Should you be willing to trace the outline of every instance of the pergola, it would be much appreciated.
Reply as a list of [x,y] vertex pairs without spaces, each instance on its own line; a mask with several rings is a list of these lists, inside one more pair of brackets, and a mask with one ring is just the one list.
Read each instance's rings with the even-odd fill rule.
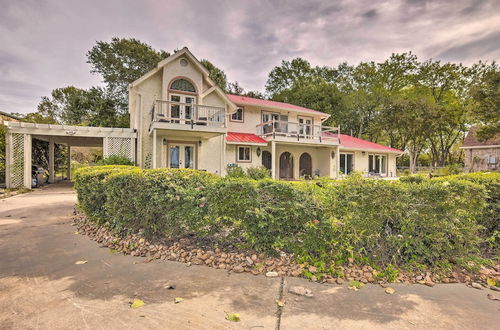
[[[125,157],[135,162],[135,144],[137,132],[133,129],[127,128],[95,127],[75,126],[31,123],[24,122],[5,122],[6,130],[6,184],[7,188],[15,188],[22,187],[31,188],[32,182],[32,139],[34,138],[49,142],[48,168],[49,172],[49,183],[55,182],[54,163],[54,148],[55,144],[66,144],[70,155],[71,146],[103,147],[103,157],[108,157],[112,155],[116,155]],[[71,168],[70,157],[68,157],[68,169],[67,178],[71,179]]]

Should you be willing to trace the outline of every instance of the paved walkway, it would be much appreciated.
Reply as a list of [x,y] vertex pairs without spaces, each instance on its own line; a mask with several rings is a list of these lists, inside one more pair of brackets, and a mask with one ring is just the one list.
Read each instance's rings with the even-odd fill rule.
[[[344,286],[322,285],[295,278],[286,278],[281,289],[281,279],[243,274],[233,274],[203,266],[187,267],[181,263],[156,261],[145,264],[145,259],[111,253],[108,249],[101,248],[87,237],[75,234],[75,227],[71,226],[70,215],[77,198],[68,184],[56,184],[34,192],[0,200],[0,329],[121,329],[125,328],[144,329],[274,329],[279,322],[282,329],[418,329],[422,328],[447,329],[497,329],[500,323],[500,302],[488,300],[486,295],[494,291],[470,289],[462,285],[438,285],[433,288],[417,285],[411,286],[395,285],[396,294],[387,296],[381,287],[374,285],[368,286],[357,292],[350,291]],[[312,288],[314,298],[298,297],[286,292],[290,284]],[[280,318],[277,314],[276,300],[282,290],[286,304]],[[224,320],[226,313],[240,312],[242,322],[234,323]],[[128,303],[136,297],[144,300],[145,306],[132,310]],[[176,284],[174,291],[163,288],[167,282]],[[184,302],[174,304],[174,297],[184,297]],[[85,265],[74,265],[77,260],[89,260]]]

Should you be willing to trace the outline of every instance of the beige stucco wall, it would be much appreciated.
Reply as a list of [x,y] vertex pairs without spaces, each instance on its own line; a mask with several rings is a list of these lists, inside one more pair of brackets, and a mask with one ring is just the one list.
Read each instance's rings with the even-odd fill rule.
[[[204,79],[202,73],[188,57],[180,57],[166,65],[156,73],[140,83],[130,91],[129,98],[129,107],[131,127],[138,130],[137,151],[138,155],[138,165],[142,167],[146,167],[147,159],[151,158],[151,164],[153,164],[153,134],[149,134],[149,128],[151,121],[151,116],[150,112],[156,100],[169,100],[169,96],[168,87],[172,80],[178,77],[185,77],[192,81],[197,91],[196,98],[196,103],[213,106],[226,107],[225,99],[218,94],[213,92],[202,98],[202,92],[209,88]],[[199,158],[199,167],[215,173],[221,174],[221,159],[223,152],[222,142],[224,137],[222,135],[215,138],[207,139],[205,138],[201,146],[197,146],[197,150]],[[156,156],[156,163],[158,167],[165,162],[165,152],[166,146],[162,145],[163,138],[179,140],[190,140],[200,141],[203,137],[194,135],[190,138],[175,136],[175,130],[169,133],[157,131]],[[183,58],[188,60],[189,65],[183,68],[179,63]]]
[[[464,159],[465,171],[469,172],[498,169],[499,165],[500,151],[500,147],[488,147],[484,148],[480,148],[464,149]],[[497,165],[488,166],[488,157],[496,157]]]
[[363,174],[368,174],[369,165],[368,163],[369,159],[369,155],[373,154],[374,155],[383,155],[387,157],[387,166],[386,171],[383,175],[390,177],[396,176],[396,162],[397,154],[389,153],[382,153],[367,151],[365,151],[363,156],[363,151],[359,150],[347,149],[341,148],[340,153],[354,154],[354,171],[359,172]]
[[321,117],[313,114],[299,114],[295,112],[285,111],[281,111],[263,107],[249,106],[241,106],[244,110],[244,122],[239,122],[228,120],[228,132],[239,132],[257,134],[257,125],[261,123],[261,115],[263,111],[270,112],[279,113],[282,115],[288,115],[288,121],[298,123],[298,116],[309,117],[313,117],[313,125],[317,125],[321,124]]
[[[251,162],[238,162],[236,156],[236,152],[238,145],[230,144],[226,144],[226,150],[225,165],[232,164],[236,164],[245,169],[249,167],[256,166],[261,166],[262,163],[261,156],[257,156],[257,151],[258,146],[249,146],[251,149]],[[260,146],[261,150],[270,150],[270,148]]]
[[283,152],[290,152],[293,158],[294,170],[294,179],[300,179],[300,174],[299,161],[302,154],[306,152],[309,153],[312,159],[312,168],[313,176],[319,169],[319,176],[330,176],[330,168],[334,169],[334,161],[331,157],[331,152],[335,149],[328,147],[318,147],[283,144],[276,144],[276,156],[274,160],[276,165],[277,172],[277,176],[279,179],[279,159]]

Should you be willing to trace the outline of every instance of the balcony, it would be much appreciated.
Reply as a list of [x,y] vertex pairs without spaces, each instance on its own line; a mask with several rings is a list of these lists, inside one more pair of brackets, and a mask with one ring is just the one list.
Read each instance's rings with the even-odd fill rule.
[[320,125],[305,124],[293,122],[277,120],[271,120],[257,125],[257,134],[268,141],[289,142],[312,144],[337,145],[340,145],[339,127],[331,127]]
[[225,108],[191,103],[185,103],[170,101],[157,100],[154,104],[150,112],[151,116],[150,132],[155,129],[175,130],[186,131],[192,131],[222,133],[226,132],[226,112]]

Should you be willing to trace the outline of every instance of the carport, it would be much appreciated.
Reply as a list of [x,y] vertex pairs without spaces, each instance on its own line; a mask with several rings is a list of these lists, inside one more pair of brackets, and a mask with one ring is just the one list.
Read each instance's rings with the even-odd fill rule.
[[[103,147],[103,156],[108,157],[114,155],[126,157],[135,163],[136,133],[134,129],[126,128],[96,127],[42,124],[23,122],[5,122],[6,130],[6,184],[7,188],[15,188],[22,187],[31,188],[32,178],[32,139],[37,139],[49,142],[48,168],[49,172],[49,182],[53,183],[55,178],[54,171],[54,148],[55,144],[63,144],[68,147],[69,155],[72,146]],[[70,163],[71,159],[68,157],[68,170],[67,177],[71,180]]]

